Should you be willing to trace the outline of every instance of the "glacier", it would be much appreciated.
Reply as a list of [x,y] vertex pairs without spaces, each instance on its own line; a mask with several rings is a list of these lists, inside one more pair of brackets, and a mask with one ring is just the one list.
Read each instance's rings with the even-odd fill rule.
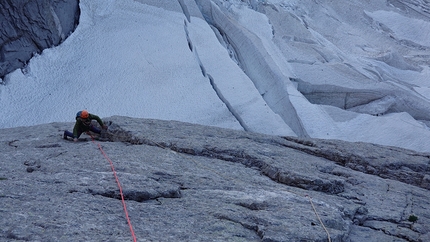
[[180,0],[176,1],[134,0],[82,0],[79,26],[61,45],[45,50],[31,59],[26,67],[8,74],[0,84],[0,128],[7,128],[55,122],[73,121],[76,112],[85,109],[102,117],[117,115],[133,117],[180,121],[274,135],[346,140],[394,146],[425,152],[430,152],[430,72],[430,16],[428,6],[421,1],[350,1],[346,2],[305,0],[301,1],[271,0],[262,1]]

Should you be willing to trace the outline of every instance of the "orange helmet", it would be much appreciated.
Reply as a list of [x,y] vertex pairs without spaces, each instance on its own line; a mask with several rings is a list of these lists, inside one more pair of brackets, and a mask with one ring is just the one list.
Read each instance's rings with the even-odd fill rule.
[[80,117],[85,119],[89,117],[89,114],[87,110],[83,110],[81,113]]

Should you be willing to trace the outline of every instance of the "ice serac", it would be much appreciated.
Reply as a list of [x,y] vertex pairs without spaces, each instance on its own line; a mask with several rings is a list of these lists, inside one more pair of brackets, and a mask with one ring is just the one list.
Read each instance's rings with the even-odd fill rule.
[[289,70],[279,68],[279,63],[276,62],[265,47],[259,36],[245,28],[227,13],[225,9],[208,0],[198,0],[197,2],[201,10],[203,15],[210,25],[214,26],[219,33],[232,48],[235,52],[239,66],[243,69],[244,73],[248,76],[264,99],[268,106],[283,119],[286,124],[294,131],[296,135],[306,137],[308,135],[297,113],[295,108],[289,99],[288,94],[293,86],[289,84],[289,76],[284,73]]
[[80,12],[78,4],[79,0],[58,0],[50,1],[46,0],[26,1],[8,1],[0,1],[0,19],[1,23],[0,34],[0,78],[13,71],[24,66],[35,53],[41,53],[44,49],[52,47],[57,45],[64,41],[77,26]]
[[200,36],[215,36],[211,28],[205,23],[201,14],[195,18],[191,19],[187,13],[196,11],[190,11],[187,9],[198,10],[198,7],[195,2],[188,2],[187,5],[183,3],[181,5],[187,19],[184,23],[185,30],[189,48],[194,54],[203,75],[211,85],[217,95],[223,102],[232,114],[238,121],[245,131],[249,131],[267,134],[274,134],[296,136],[295,132],[286,124],[278,114],[273,111],[255,87],[249,78],[228,55],[227,51],[216,38],[211,38],[210,40],[202,41]]
[[109,142],[93,141],[84,133],[78,143],[62,139],[63,130],[72,128],[74,123],[54,123],[0,130],[0,213],[0,241],[131,241],[131,233],[126,221],[119,191],[109,163],[100,151],[98,144],[112,161],[120,183],[129,215],[137,240],[160,241],[361,241],[430,241],[430,175],[429,170],[430,154],[398,148],[362,143],[268,135],[181,122],[113,116],[102,119],[109,126],[105,137]]
[[[417,144],[411,145],[406,143],[404,133],[398,131],[411,127],[421,134],[428,134],[428,128],[422,123],[428,123],[430,110],[430,95],[428,91],[429,64],[428,57],[428,33],[420,30],[429,28],[428,7],[421,1],[389,1],[396,6],[386,4],[382,1],[362,2],[332,2],[323,4],[313,1],[289,2],[275,3],[261,4],[257,9],[268,17],[273,28],[273,41],[287,59],[295,74],[291,79],[296,85],[298,90],[307,100],[303,102],[291,102],[295,104],[306,104],[306,101],[317,105],[294,106],[310,137],[342,139],[347,140],[377,142],[377,137],[390,133],[399,134],[384,145],[393,145],[415,149],[424,146]],[[313,129],[305,123],[312,118],[321,120],[321,129]],[[390,129],[381,116],[389,114],[392,119],[390,124],[394,124],[399,130]],[[365,133],[360,137],[354,136],[353,131]],[[371,123],[382,125],[379,129],[372,128]],[[401,113],[408,113],[414,120],[401,118],[408,116]],[[347,12],[343,9],[356,9],[352,12]],[[358,120],[370,125],[360,125]],[[290,100],[294,100],[296,96],[290,95]],[[332,107],[338,108],[336,113]],[[318,130],[326,131],[326,135]],[[327,115],[331,115],[332,121]]]
[[407,10],[409,12],[414,15],[423,16],[429,20],[430,20],[430,6],[428,1],[424,0],[388,0],[387,2],[403,10]]

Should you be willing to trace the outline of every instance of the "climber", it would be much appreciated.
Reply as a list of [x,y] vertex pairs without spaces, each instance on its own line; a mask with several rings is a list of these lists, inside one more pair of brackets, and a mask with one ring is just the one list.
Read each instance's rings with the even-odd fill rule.
[[103,129],[107,130],[107,127],[99,117],[99,116],[92,114],[91,114],[86,110],[82,110],[84,111],[79,111],[76,116],[76,122],[74,126],[73,133],[69,132],[71,131],[65,130],[64,133],[63,138],[67,140],[68,138],[66,137],[71,137],[76,142],[82,133],[85,132],[89,135],[89,131],[91,131],[98,134],[101,134],[101,130],[98,128],[92,125],[92,120],[96,120],[100,125]]

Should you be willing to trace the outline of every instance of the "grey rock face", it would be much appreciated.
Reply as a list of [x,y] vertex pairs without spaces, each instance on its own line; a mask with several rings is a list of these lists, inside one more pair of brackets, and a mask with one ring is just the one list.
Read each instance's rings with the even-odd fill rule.
[[102,135],[110,142],[94,141],[84,134],[78,143],[61,139],[62,131],[72,128],[73,123],[53,123],[39,126],[4,129],[0,131],[0,212],[0,241],[131,241],[131,234],[125,218],[118,188],[109,163],[99,149],[98,144],[112,161],[121,184],[129,215],[138,241],[391,241],[429,241],[430,203],[430,155],[397,148],[360,143],[272,136],[171,121],[150,120],[115,116],[103,119],[109,127],[107,133]]
[[43,49],[55,46],[61,43],[77,26],[80,12],[78,4],[79,0],[37,0],[33,1],[15,0],[6,0],[0,2],[0,20],[1,24],[0,33],[0,78],[2,78],[8,73],[18,68],[23,67],[28,60],[36,53],[40,53]]

